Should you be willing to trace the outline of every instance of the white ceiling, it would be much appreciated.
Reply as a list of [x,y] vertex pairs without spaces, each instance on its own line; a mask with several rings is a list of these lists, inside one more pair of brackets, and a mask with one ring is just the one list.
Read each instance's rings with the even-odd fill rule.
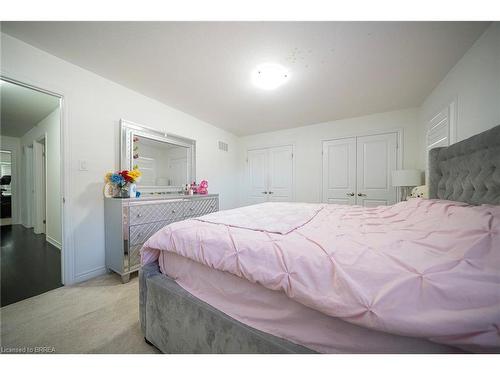
[[[404,108],[418,106],[488,26],[489,22],[2,22],[2,31],[57,56],[238,135],[245,135]],[[290,81],[275,91],[263,91],[252,86],[250,77],[253,67],[264,62],[277,62],[290,70]]]
[[2,136],[21,137],[59,106],[59,99],[53,96],[31,89],[4,81],[0,81],[0,126],[0,132]]

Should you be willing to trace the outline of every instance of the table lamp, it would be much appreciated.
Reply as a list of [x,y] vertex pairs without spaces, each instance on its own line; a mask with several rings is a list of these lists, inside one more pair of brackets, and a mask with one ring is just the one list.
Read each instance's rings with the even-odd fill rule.
[[392,186],[396,187],[400,187],[401,195],[401,201],[406,201],[410,191],[413,187],[421,185],[421,171],[414,169],[404,169],[402,170],[396,170],[392,171]]

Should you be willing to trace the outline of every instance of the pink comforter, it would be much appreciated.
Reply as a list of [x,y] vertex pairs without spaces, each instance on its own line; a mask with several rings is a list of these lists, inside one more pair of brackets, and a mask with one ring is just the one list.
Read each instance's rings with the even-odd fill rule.
[[[496,350],[500,349],[500,207],[485,205],[475,207],[456,202],[433,200],[412,199],[389,207],[364,208],[356,206],[318,205],[313,217],[293,218],[296,228],[286,234],[273,233],[262,228],[255,230],[245,229],[244,224],[248,218],[233,211],[225,223],[221,214],[173,223],[159,231],[148,240],[142,250],[142,263],[148,263],[157,259],[160,251],[170,251],[219,270],[228,272],[273,290],[281,290],[290,298],[311,308],[358,325],[395,334],[426,338],[436,342],[476,350],[480,347]],[[293,209],[294,203],[266,203],[253,207],[253,228],[278,220],[281,211]],[[260,210],[261,216],[255,214],[255,209]]]

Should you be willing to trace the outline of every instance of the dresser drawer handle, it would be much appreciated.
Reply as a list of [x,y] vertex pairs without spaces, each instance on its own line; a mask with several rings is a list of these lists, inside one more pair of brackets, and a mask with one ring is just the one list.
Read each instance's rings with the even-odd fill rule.
[[177,212],[174,210],[172,210],[171,213],[175,214]]
[[138,213],[137,216],[139,218],[143,216],[142,214]]
[[195,208],[191,207],[189,209],[190,211],[194,211],[192,210]]

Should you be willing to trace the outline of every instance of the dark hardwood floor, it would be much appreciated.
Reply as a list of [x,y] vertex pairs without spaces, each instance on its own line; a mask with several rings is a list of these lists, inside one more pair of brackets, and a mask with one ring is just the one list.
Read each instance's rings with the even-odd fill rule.
[[33,229],[28,229],[20,225],[6,225],[0,227],[1,247],[0,261],[1,265],[1,306],[5,306],[13,303],[45,292],[62,286],[61,281],[61,251],[45,240],[45,234],[34,234]]

